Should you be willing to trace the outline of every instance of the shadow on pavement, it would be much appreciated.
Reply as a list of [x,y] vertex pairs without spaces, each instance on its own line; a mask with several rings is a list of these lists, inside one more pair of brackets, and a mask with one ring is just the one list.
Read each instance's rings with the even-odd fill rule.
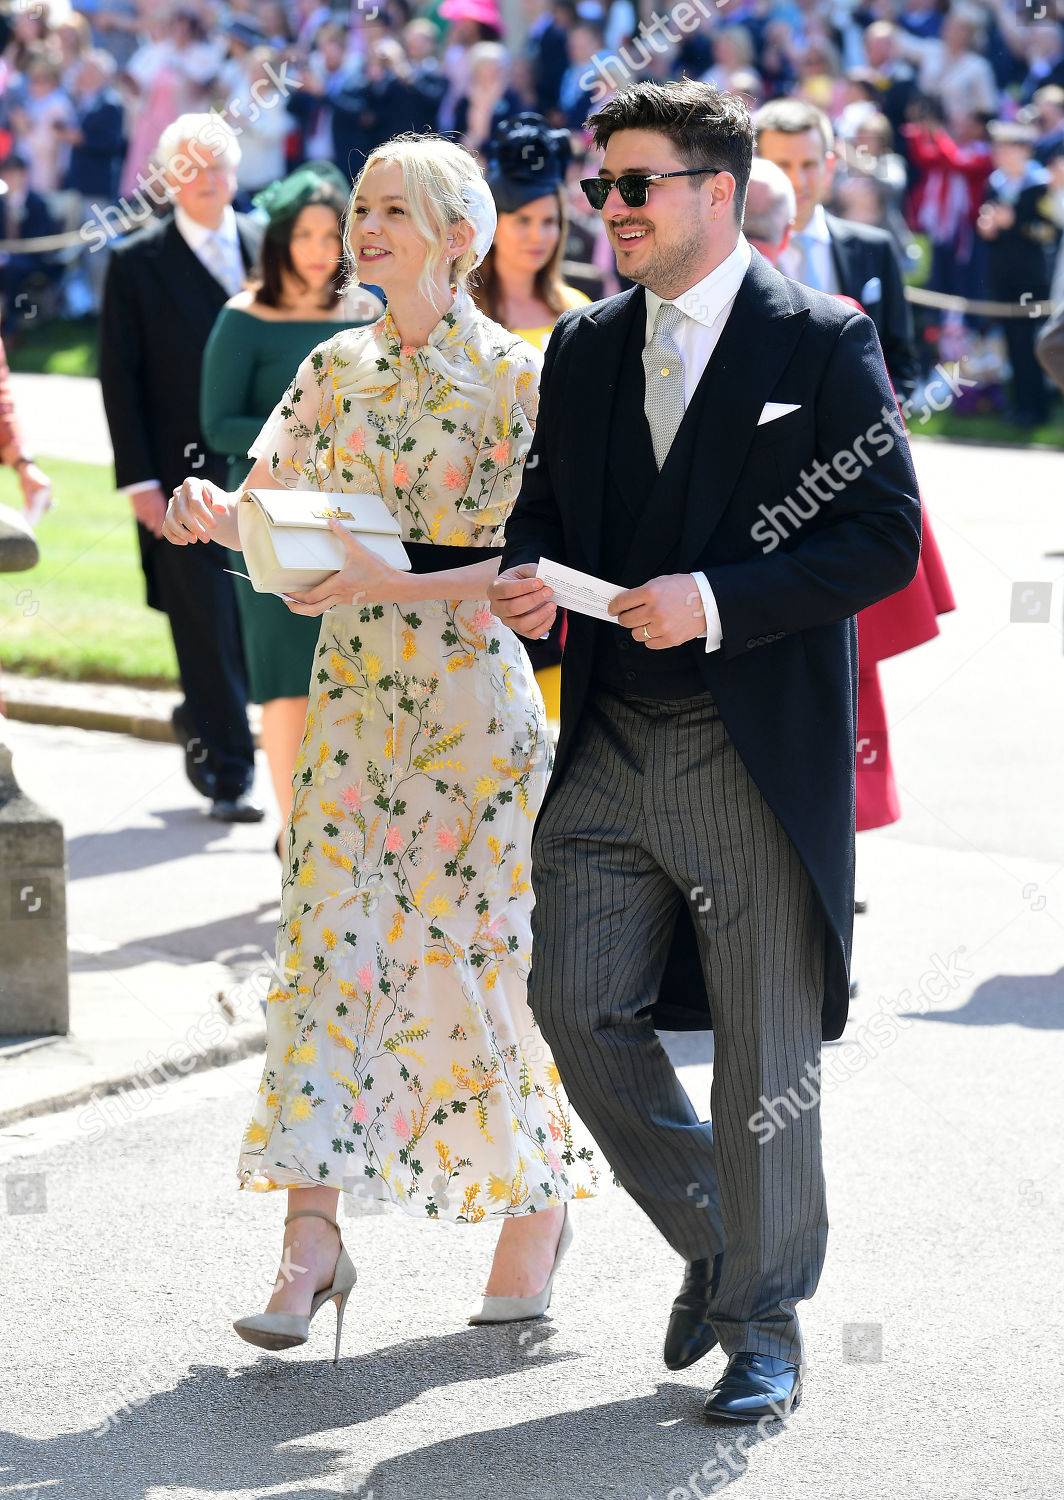
[[[694,1496],[714,1493],[747,1470],[749,1454],[784,1431],[776,1420],[764,1428],[708,1426],[701,1418],[702,1390],[680,1384],[663,1384],[650,1394],[436,1442],[375,1465],[371,1453],[359,1454],[359,1432],[346,1444],[300,1442],[337,1429],[356,1429],[433,1391],[528,1370],[528,1359],[561,1367],[578,1354],[542,1352],[556,1330],[546,1323],[536,1328],[534,1357],[527,1328],[480,1329],[402,1344],[340,1361],[289,1361],[269,1355],[232,1372],[216,1365],[195,1366],[171,1389],[154,1393],[138,1404],[131,1385],[115,1399],[115,1415],[95,1428],[41,1440],[0,1432],[0,1490],[10,1484],[61,1500],[139,1500],[159,1486],[183,1494],[266,1491],[283,1500],[279,1485],[328,1484],[323,1490],[293,1489],[292,1500],[341,1495],[377,1500],[484,1500],[485,1495],[510,1492],[552,1500],[662,1500],[678,1486]],[[450,1395],[440,1405],[454,1409],[457,1397]]]
[[140,939],[95,953],[90,951],[80,952],[72,945],[69,956],[71,971],[101,970],[114,971],[140,966],[148,958],[171,958],[187,964],[190,960],[223,962],[231,967],[258,960],[261,964],[263,951],[273,955],[277,931],[279,896],[277,901],[261,902],[255,910],[226,917],[215,922],[201,923]]
[[[69,874],[72,880],[134,871],[209,852],[247,855],[249,851],[235,842],[227,843],[232,826],[212,820],[207,815],[208,804],[204,802],[201,808],[180,807],[165,809],[151,808],[152,826],[114,826],[73,836],[68,841]],[[277,838],[273,822],[268,818],[261,824],[263,853],[271,856],[279,872],[280,868],[270,844],[271,837]]]
[[1010,1024],[1040,1030],[1064,1029],[1064,967],[1051,975],[1000,975],[977,986],[965,1005],[955,1010],[930,1009],[926,1012],[900,1013],[905,1016],[929,1022],[983,1026]]

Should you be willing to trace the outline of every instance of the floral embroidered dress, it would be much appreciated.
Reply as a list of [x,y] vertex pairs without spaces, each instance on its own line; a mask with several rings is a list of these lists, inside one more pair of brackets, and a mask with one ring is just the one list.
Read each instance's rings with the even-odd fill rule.
[[[531,941],[530,837],[551,765],[542,700],[518,638],[480,601],[427,601],[332,608],[322,620],[289,822],[275,978],[268,997],[265,1069],[239,1157],[241,1186],[254,1190],[315,1183],[397,1203],[411,1213],[467,1221],[536,1210],[593,1192],[598,1178],[592,1150],[575,1139],[556,1069],[526,1003]],[[483,316],[462,289],[423,347],[402,346],[391,316],[333,337],[310,354],[253,447],[286,487],[380,494],[396,514],[405,540],[468,546],[496,546],[517,493],[538,407],[539,352]]]

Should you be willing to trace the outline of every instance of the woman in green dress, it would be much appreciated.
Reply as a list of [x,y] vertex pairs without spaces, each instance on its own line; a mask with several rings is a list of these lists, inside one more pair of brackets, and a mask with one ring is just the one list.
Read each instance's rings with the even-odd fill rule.
[[[259,279],[229,301],[220,313],[204,353],[200,419],[207,442],[213,451],[229,455],[229,488],[239,490],[249,468],[247,452],[298,366],[316,345],[345,329],[374,322],[383,312],[382,302],[364,287],[342,292],[346,277],[340,228],[348,197],[348,181],[330,162],[309,163],[257,196],[255,205],[267,214]],[[249,582],[238,580],[236,588],[252,700],[262,704],[262,737],[283,825],[291,808],[293,773],[304,727],[319,622],[292,614],[278,596],[256,593]],[[231,565],[236,572],[246,572],[242,553],[231,552]]]

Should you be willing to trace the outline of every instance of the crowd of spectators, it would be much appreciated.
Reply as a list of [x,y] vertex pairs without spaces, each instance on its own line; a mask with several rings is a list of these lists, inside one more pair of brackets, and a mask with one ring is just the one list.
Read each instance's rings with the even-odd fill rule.
[[[500,119],[530,107],[572,133],[569,258],[589,266],[587,284],[596,296],[619,290],[612,254],[576,183],[597,169],[582,122],[603,99],[632,78],[698,77],[742,94],[752,108],[782,95],[807,100],[828,114],[835,131],[834,212],[890,230],[904,264],[930,291],[970,299],[1029,302],[1064,293],[1064,270],[1053,280],[1064,210],[1064,28],[1051,7],[1027,8],[1013,0],[689,0],[658,8],[636,0],[521,0],[504,15],[492,0],[129,0],[16,0],[0,24],[0,212],[3,243],[76,232],[94,219],[110,224],[100,241],[119,232],[121,217],[103,212],[117,203],[129,219],[152,209],[142,190],[161,129],[185,110],[219,109],[240,132],[239,206],[305,159],[330,159],[353,178],[365,153],[400,130],[440,129],[480,152]],[[52,295],[71,317],[97,308],[103,260],[72,241],[69,248],[1,251],[0,290],[6,319]],[[986,337],[994,322],[948,305],[923,317],[950,358]]]

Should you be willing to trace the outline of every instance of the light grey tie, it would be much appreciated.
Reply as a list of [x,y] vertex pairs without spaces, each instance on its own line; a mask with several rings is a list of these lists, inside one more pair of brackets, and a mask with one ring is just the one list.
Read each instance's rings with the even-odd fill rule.
[[663,301],[659,306],[652,334],[643,351],[643,362],[645,374],[645,411],[650,430],[657,467],[661,469],[683,417],[685,408],[684,367],[678,346],[673,335],[685,315],[674,303]]
[[812,250],[812,239],[803,232],[796,232],[791,237],[790,244],[794,247],[797,265],[795,279],[805,286],[818,290],[822,290]]
[[243,274],[238,277],[231,255],[219,232],[212,232],[203,243],[201,257],[207,268],[232,297],[240,290],[243,283]]

